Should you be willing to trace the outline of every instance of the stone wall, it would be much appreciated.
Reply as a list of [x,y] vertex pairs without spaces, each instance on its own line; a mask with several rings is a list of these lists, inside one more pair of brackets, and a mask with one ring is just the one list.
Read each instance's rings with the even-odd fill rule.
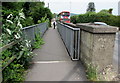
[[77,28],[78,26],[81,30],[81,34],[80,32],[81,37],[80,40],[81,38],[80,43],[80,57],[81,61],[86,65],[84,66],[88,66],[88,64],[90,64],[95,67],[97,67],[97,72],[101,72],[103,69],[103,68],[107,67],[107,66],[112,64],[114,49],[115,35],[117,34],[115,34],[118,30],[118,28],[116,27],[102,25],[86,24],[77,24]]

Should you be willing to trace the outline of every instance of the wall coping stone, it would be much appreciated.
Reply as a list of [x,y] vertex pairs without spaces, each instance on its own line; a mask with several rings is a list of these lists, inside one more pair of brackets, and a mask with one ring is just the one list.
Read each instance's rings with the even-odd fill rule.
[[91,23],[77,23],[76,26],[83,30],[93,33],[117,33],[115,32],[119,31],[119,28],[114,26],[104,25],[99,25]]

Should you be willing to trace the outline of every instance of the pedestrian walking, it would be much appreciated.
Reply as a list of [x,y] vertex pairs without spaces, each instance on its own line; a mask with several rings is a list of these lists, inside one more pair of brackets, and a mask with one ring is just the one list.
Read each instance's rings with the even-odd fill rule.
[[54,20],[53,25],[53,26],[55,30],[56,23]]

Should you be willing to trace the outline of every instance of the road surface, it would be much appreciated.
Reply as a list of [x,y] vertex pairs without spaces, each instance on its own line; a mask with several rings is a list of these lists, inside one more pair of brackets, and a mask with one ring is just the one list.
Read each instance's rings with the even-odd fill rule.
[[117,70],[120,75],[120,30],[116,35],[116,40],[115,38],[116,42],[115,40],[115,46],[113,59],[113,63]]

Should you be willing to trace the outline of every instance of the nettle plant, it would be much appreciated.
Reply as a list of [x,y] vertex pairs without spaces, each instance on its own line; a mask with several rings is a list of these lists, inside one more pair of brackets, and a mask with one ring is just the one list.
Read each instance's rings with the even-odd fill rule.
[[24,21],[25,17],[23,12],[22,11],[21,9],[19,12],[19,15],[15,16],[12,14],[11,14],[8,16],[7,17],[3,24],[2,25],[2,34],[0,38],[2,43],[2,46],[0,46],[1,47],[7,44],[16,39],[17,39],[17,40],[21,38],[22,32],[21,30],[22,26],[21,22]]

